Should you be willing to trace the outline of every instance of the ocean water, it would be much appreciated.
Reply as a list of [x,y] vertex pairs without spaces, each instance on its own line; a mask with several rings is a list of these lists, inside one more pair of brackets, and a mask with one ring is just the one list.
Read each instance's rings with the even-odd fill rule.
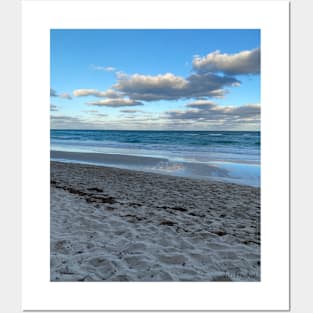
[[[180,176],[188,176],[205,179],[212,179],[256,186],[260,186],[260,132],[234,131],[126,131],[104,130],[51,130],[51,154],[52,159],[84,163],[90,163],[162,173]],[[81,152],[80,157],[79,154],[73,152]]]

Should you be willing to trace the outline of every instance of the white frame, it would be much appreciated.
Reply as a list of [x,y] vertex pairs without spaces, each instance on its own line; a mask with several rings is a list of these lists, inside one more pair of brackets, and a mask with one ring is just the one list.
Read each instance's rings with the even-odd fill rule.
[[[23,225],[22,236],[22,270],[23,310],[209,310],[289,310],[289,2],[285,1],[176,1],[117,1],[110,1],[23,1],[22,42],[22,122],[22,185],[22,221]],[[237,28],[261,29],[261,140],[261,282],[236,283],[232,282],[199,282],[143,283],[129,282],[125,283],[95,282],[82,283],[68,282],[50,282],[50,244],[49,209],[50,203],[49,154],[50,148],[49,143],[50,129],[49,110],[50,32],[51,28],[88,28],[92,29],[103,28],[165,28],[222,28],[226,29]]]

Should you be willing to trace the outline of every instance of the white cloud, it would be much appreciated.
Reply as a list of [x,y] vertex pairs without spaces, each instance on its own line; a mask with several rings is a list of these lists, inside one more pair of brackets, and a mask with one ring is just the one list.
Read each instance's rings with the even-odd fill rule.
[[97,110],[84,110],[83,112],[90,114],[92,114],[101,113]]
[[73,91],[74,96],[78,97],[89,96],[101,97],[112,98],[116,98],[120,97],[120,94],[115,91],[111,89],[109,89],[105,91],[101,91],[94,89],[77,89]]
[[144,112],[140,110],[126,109],[124,110],[120,110],[121,113],[137,113]]
[[254,74],[260,73],[260,48],[251,50],[243,51],[233,54],[223,54],[219,51],[212,52],[203,57],[199,56],[195,56],[193,60],[193,67],[196,72],[201,73],[205,73],[209,72],[213,73],[217,72],[221,72],[227,75]]
[[110,67],[105,67],[104,69],[109,72],[110,72],[116,71],[116,68],[112,67],[108,66]]
[[61,93],[63,94],[59,94],[59,98],[71,100],[73,98],[69,95],[71,94],[65,93]]
[[127,90],[136,90],[136,91],[144,89],[157,89],[155,90],[166,88],[181,89],[185,88],[188,83],[184,78],[176,76],[171,73],[167,73],[162,75],[161,74],[154,76],[148,75],[144,75],[136,74],[129,76],[125,74],[123,75],[119,75],[119,82],[115,86],[115,88],[122,91]]
[[119,99],[105,99],[97,101],[91,102],[87,102],[88,106],[89,105],[104,107],[118,107],[137,106],[142,105],[144,104],[140,102],[135,100],[129,99],[121,98]]
[[103,66],[91,65],[92,69],[102,71],[113,72],[117,70],[115,67],[109,66],[105,66],[107,67]]
[[200,100],[190,103],[186,104],[187,107],[195,108],[200,109],[204,109],[211,108],[216,106],[216,103],[210,101],[204,100]]
[[98,113],[94,115],[97,117],[107,117],[108,115],[109,114],[102,113]]

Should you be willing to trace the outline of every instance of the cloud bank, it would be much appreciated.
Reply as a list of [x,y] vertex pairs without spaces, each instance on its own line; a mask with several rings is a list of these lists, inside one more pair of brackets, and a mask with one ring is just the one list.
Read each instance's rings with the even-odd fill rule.
[[[114,67],[91,66],[96,70],[115,72],[116,79],[107,90],[89,89],[73,89],[73,97],[96,97],[85,104],[91,106],[117,108],[121,108],[119,116],[114,114],[109,116],[94,110],[86,111],[90,113],[87,118],[64,116],[51,117],[52,124],[65,126],[67,122],[75,127],[87,128],[92,127],[101,129],[110,128],[117,129],[121,128],[128,129],[140,128],[161,129],[192,129],[196,128],[205,130],[212,129],[241,129],[243,124],[246,129],[254,130],[259,128],[260,122],[260,104],[249,104],[238,106],[222,106],[209,99],[223,98],[230,92],[232,87],[238,87],[242,85],[237,75],[258,75],[260,71],[260,48],[230,54],[215,51],[203,56],[194,56],[192,63],[192,71],[187,75],[183,77],[170,72],[156,75],[137,74],[127,74],[123,72],[118,72]],[[163,101],[171,101],[186,100],[185,108],[160,112],[147,112],[126,108],[136,106],[149,106],[149,102]],[[51,88],[50,96],[66,99],[71,99],[71,95],[64,93],[59,94]],[[51,111],[56,111],[58,107],[51,105]]]
[[209,73],[201,74],[193,74],[186,78],[187,79],[175,75],[171,73],[167,73],[154,76],[134,74],[135,75],[124,75],[118,79],[117,83],[112,87],[128,98],[144,101],[169,100],[174,100],[203,97],[223,97],[226,93],[225,86],[237,86],[241,83],[235,78],[227,76],[221,76]]
[[[117,107],[124,106],[144,105],[141,101],[149,102],[153,101],[166,100],[196,99],[223,98],[229,92],[228,87],[239,87],[241,83],[235,76],[237,75],[260,74],[260,48],[251,50],[243,51],[233,54],[223,54],[219,51],[212,52],[203,57],[199,56],[195,56],[192,63],[193,69],[193,73],[186,77],[181,77],[172,73],[168,73],[156,75],[148,75],[138,74],[128,75],[122,72],[116,72],[116,83],[111,86],[108,90],[102,91],[95,89],[77,89],[73,91],[74,96],[79,97],[91,96],[108,99],[86,103],[91,105]],[[116,69],[111,67],[92,66],[97,70],[115,71]]]
[[197,101],[192,103],[186,104],[186,107],[193,109],[181,110],[174,110],[165,112],[165,118],[171,120],[181,120],[179,121],[188,120],[194,122],[220,122],[218,123],[233,122],[240,123],[244,121],[250,121],[254,123],[258,123],[260,119],[260,104],[250,104],[239,106],[220,106],[214,103],[210,102],[201,101]]

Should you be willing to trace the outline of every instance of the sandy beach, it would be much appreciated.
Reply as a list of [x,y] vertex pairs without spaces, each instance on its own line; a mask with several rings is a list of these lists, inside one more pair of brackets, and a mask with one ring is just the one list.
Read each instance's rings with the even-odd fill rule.
[[260,281],[260,188],[205,180],[171,176],[109,167],[56,162],[52,161],[51,166],[51,281]]

